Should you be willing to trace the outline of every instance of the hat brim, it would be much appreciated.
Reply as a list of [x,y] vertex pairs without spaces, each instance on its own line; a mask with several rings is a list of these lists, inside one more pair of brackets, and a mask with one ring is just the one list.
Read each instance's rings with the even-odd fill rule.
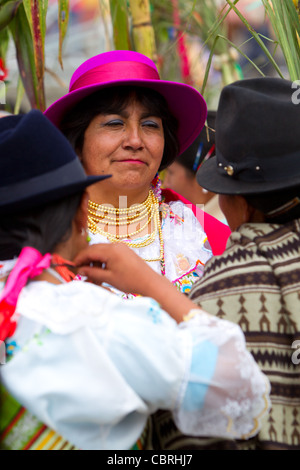
[[126,79],[122,80],[115,80],[87,86],[81,88],[70,92],[57,100],[43,113],[54,125],[59,126],[64,116],[78,103],[84,98],[103,88],[118,86],[130,86],[130,85],[149,88],[154,90],[161,94],[167,101],[170,111],[177,119],[179,126],[178,130],[179,154],[185,151],[192,143],[199,134],[205,123],[207,112],[207,106],[205,101],[201,94],[194,88],[185,84],[175,82],[160,80],[134,79]]
[[[21,210],[35,208],[84,191],[89,186],[111,177],[111,175],[91,176],[86,176],[86,179],[65,184],[61,180],[57,180],[57,184],[49,183],[49,173],[45,177],[45,183],[43,186],[42,178],[34,179],[26,181],[27,187],[21,183],[17,183],[13,185],[9,185],[9,188],[5,187],[0,188],[0,208],[0,214],[6,214],[20,211]],[[3,194],[10,194],[9,199],[5,198],[1,198]],[[30,192],[28,189],[30,186]]]
[[300,186],[300,174],[298,177],[277,179],[276,181],[268,181],[252,182],[242,181],[226,174],[221,174],[217,167],[217,158],[215,155],[202,164],[197,173],[196,174],[196,178],[199,185],[205,189],[216,194],[239,195],[263,194]]

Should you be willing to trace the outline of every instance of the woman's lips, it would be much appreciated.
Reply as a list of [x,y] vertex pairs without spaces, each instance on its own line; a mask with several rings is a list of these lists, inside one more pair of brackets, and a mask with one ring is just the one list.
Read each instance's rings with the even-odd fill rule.
[[123,159],[125,160],[120,160],[116,162],[119,163],[123,163],[138,164],[144,164],[146,163],[142,161],[137,159]]

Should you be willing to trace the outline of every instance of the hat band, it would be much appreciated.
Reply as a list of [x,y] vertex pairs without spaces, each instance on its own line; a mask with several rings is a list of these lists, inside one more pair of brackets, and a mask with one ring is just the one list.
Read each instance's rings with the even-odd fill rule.
[[83,181],[87,178],[85,174],[79,159],[75,157],[75,159],[63,166],[57,169],[20,182],[8,185],[0,188],[0,208],[6,205],[31,197],[38,196],[52,190],[59,190],[63,187]]
[[300,204],[300,200],[299,197],[296,197],[291,200],[271,211],[265,214],[268,219],[274,218],[280,216],[285,213],[290,211]]
[[132,61],[118,61],[120,62],[107,63],[89,70],[78,78],[70,87],[69,92],[85,87],[106,82],[120,80],[160,80],[158,72],[150,66],[143,63]]
[[295,161],[299,160],[300,153],[299,150],[292,153],[273,157],[263,161],[256,156],[244,156],[241,162],[229,161],[225,159],[221,152],[217,148],[217,170],[220,174],[225,175],[238,180],[246,182],[258,183],[263,182],[279,182],[285,179],[292,179],[298,176],[299,172],[298,168],[294,168],[294,172],[291,168],[295,167]]

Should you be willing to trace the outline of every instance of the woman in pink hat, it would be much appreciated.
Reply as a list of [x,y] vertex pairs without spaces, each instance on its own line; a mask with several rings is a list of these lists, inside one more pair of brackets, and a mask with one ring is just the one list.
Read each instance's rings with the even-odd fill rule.
[[183,203],[178,197],[168,190],[160,191],[158,172],[165,168],[194,141],[204,125],[207,114],[206,102],[197,90],[185,84],[161,80],[155,65],[150,59],[139,53],[131,51],[113,51],[100,54],[85,61],[74,73],[71,79],[69,92],[50,106],[44,114],[68,137],[88,174],[100,174],[105,173],[113,175],[107,181],[90,189],[89,214],[89,230],[92,243],[123,241],[137,252],[155,271],[164,275],[182,291],[187,292],[195,280],[202,276],[203,266],[210,257],[223,251],[229,234],[228,227],[196,208]]

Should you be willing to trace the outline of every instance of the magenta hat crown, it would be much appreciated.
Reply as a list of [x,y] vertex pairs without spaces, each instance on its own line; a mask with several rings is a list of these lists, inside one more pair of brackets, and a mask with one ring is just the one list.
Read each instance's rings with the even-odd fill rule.
[[205,100],[199,92],[191,86],[181,83],[161,80],[154,62],[144,55],[134,51],[124,51],[116,50],[97,55],[87,60],[78,67],[73,74],[71,79],[68,93],[56,101],[45,111],[45,115],[58,127],[65,114],[84,98],[102,88],[115,86],[130,85],[150,88],[161,94],[166,100],[170,110],[179,122],[178,132],[179,154],[183,152],[195,139],[203,127],[207,116],[207,108]]

